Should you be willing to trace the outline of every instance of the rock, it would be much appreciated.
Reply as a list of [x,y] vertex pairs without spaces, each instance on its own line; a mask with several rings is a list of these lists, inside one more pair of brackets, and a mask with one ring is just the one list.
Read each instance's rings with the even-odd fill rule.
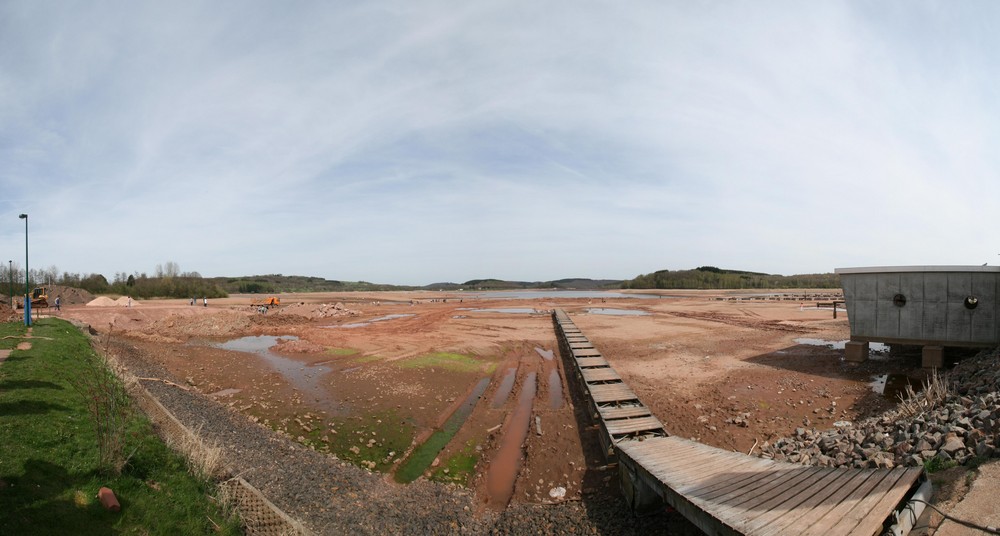
[[940,452],[944,452],[951,455],[965,448],[965,441],[961,438],[957,436],[949,434],[940,449]]

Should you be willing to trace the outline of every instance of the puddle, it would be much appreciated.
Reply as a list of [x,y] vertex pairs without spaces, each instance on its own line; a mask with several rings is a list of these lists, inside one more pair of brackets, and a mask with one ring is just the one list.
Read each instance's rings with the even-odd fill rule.
[[911,379],[907,374],[881,374],[873,377],[873,381],[868,384],[876,394],[882,395],[885,399],[898,402],[900,398],[900,395],[904,395],[908,385],[913,387],[914,391],[919,391],[922,387],[921,382],[917,380]]
[[392,314],[386,315],[376,318],[370,320],[371,323],[385,321],[402,318],[412,317],[416,315],[412,313],[402,313],[400,314]]
[[548,382],[549,404],[550,409],[557,409],[561,408],[563,403],[561,378],[558,369],[554,369],[549,372]]
[[489,377],[480,380],[463,403],[447,420],[441,430],[435,431],[423,444],[416,448],[395,473],[395,478],[398,482],[407,483],[414,481],[421,476],[464,424],[490,383]]
[[548,361],[552,361],[554,358],[554,351],[550,350],[545,350],[539,347],[536,347],[535,350],[541,357]]
[[[846,348],[846,344],[849,340],[832,341],[828,340],[811,338],[797,338],[792,341],[799,345],[824,346],[837,350],[842,350]],[[887,353],[890,347],[886,344],[873,342],[869,344],[870,353]]]
[[494,395],[491,406],[493,408],[498,408],[504,405],[514,385],[516,377],[516,368],[510,368],[503,379]]
[[507,314],[538,314],[545,313],[539,311],[534,308],[460,308],[459,310],[474,312],[500,313]]
[[588,308],[585,312],[592,314],[623,316],[649,316],[652,314],[646,311],[638,310],[603,308]]
[[269,350],[278,343],[278,339],[297,340],[296,336],[249,336],[211,345],[226,350],[254,354],[262,358],[275,370],[294,388],[302,394],[304,403],[316,404],[319,408],[334,414],[343,413],[343,406],[326,391],[327,383],[323,381],[323,377],[333,369],[319,365],[309,365],[274,353]]
[[323,326],[324,328],[339,329],[352,329],[364,327],[371,325],[373,323],[386,321],[395,319],[416,316],[412,313],[405,313],[401,314],[391,314],[371,319],[366,321],[346,324]]
[[514,487],[522,462],[523,455],[522,446],[529,430],[532,406],[536,390],[536,373],[532,372],[528,375],[518,398],[517,407],[505,431],[498,451],[489,467],[487,478],[487,485],[488,501],[491,506],[502,508],[508,504],[514,492]]

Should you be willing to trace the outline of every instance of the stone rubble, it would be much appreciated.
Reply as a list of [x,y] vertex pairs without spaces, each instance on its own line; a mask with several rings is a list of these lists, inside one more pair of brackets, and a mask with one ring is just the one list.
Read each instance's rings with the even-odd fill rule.
[[979,352],[975,357],[963,360],[948,374],[949,394],[944,400],[911,416],[895,410],[860,423],[846,424],[824,432],[813,428],[797,428],[792,436],[763,444],[758,455],[764,458],[801,464],[827,467],[882,468],[929,465],[963,465],[986,458],[1000,456],[1000,374],[1000,348]]

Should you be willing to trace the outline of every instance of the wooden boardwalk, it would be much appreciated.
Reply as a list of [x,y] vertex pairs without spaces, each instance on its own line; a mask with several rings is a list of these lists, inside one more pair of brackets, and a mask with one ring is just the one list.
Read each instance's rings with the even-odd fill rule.
[[708,534],[783,535],[874,535],[882,533],[884,525],[924,480],[923,468],[869,469],[843,469],[814,467],[762,459],[720,449],[689,440],[670,436],[663,426],[561,309],[553,313],[561,352],[573,365],[592,413],[602,430],[602,442],[609,457],[615,457],[621,466],[623,490],[635,509],[667,503]]

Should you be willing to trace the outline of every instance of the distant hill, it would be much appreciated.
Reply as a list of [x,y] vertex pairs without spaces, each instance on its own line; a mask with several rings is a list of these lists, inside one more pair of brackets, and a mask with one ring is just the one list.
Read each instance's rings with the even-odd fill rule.
[[463,283],[436,283],[419,288],[428,290],[509,290],[544,289],[586,290],[617,289],[622,285],[622,280],[596,280],[584,278],[569,278],[560,280],[531,282],[517,281],[510,281],[495,279],[476,279],[467,281]]
[[620,288],[622,280],[595,280],[584,278],[570,278],[553,281],[526,282],[522,281],[509,281],[491,278],[470,280],[462,283],[440,282],[422,286],[411,286],[371,283],[362,281],[358,282],[349,282],[306,276],[287,276],[279,274],[225,277],[210,278],[211,282],[228,293],[240,293],[323,292],[363,291],[440,290],[448,291],[467,290],[513,290],[536,289],[575,289],[579,290],[612,289]]
[[694,269],[684,270],[662,270],[647,274],[640,275],[633,279],[622,282],[621,288],[628,289],[775,289],[800,288],[840,288],[839,277],[834,273],[820,274],[806,274],[785,276],[738,270],[722,269],[711,266],[703,266]]

